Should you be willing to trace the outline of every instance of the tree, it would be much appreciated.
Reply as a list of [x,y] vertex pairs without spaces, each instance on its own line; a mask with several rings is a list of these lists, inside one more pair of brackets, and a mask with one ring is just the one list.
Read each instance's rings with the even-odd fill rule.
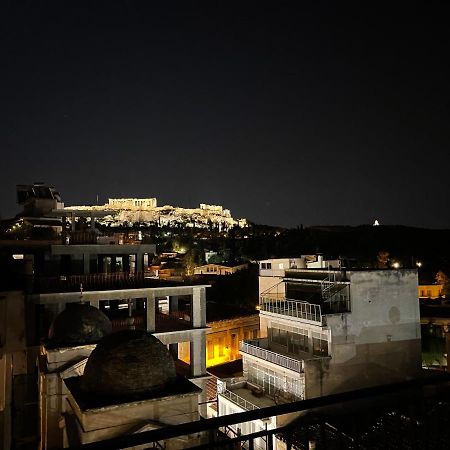
[[387,250],[381,250],[378,252],[377,259],[377,264],[378,268],[387,268],[388,266],[390,254],[389,253]]
[[442,285],[443,287],[442,292],[443,290],[443,296],[444,294],[447,299],[450,295],[450,280],[448,276],[442,270],[438,271],[435,277],[437,284]]

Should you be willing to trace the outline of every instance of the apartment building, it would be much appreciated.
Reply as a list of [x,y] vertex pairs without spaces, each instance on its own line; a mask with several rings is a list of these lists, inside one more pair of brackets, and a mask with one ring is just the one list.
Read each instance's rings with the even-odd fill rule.
[[[268,260],[260,262],[260,304],[260,327],[263,338],[243,341],[241,345],[244,373],[243,378],[218,381],[219,416],[287,402],[354,390],[360,388],[415,378],[421,371],[421,345],[419,305],[417,299],[417,269],[385,270],[347,270],[324,263],[322,268],[313,269],[299,266],[294,260]],[[261,429],[273,429],[287,423],[294,417],[282,416],[243,424],[236,433],[245,434]],[[256,441],[256,446],[264,447],[265,443]]]

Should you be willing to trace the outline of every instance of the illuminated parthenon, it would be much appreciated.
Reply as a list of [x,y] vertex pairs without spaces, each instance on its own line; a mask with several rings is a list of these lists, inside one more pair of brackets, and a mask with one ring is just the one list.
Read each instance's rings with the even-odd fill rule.
[[248,226],[247,219],[234,219],[231,214],[230,210],[218,205],[200,204],[198,208],[185,208],[168,205],[157,206],[157,198],[109,198],[107,203],[103,205],[87,206],[70,206],[70,210],[105,211],[111,212],[99,222],[113,226],[118,226],[126,223],[130,224],[139,223],[146,225],[155,224],[159,226],[176,226],[183,225],[187,227],[207,228],[210,227],[217,228],[222,231],[232,228],[236,226],[242,228]]

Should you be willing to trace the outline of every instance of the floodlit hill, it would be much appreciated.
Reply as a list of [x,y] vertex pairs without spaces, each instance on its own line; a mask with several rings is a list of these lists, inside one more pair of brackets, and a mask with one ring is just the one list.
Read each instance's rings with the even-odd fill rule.
[[210,227],[219,229],[219,231],[227,230],[237,226],[243,228],[248,226],[247,219],[234,219],[231,215],[230,209],[226,209],[219,205],[200,204],[198,208],[185,208],[168,205],[161,206],[157,206],[156,198],[139,199],[134,198],[120,199],[108,199],[108,203],[103,205],[87,206],[72,206],[65,208],[69,210],[106,211],[111,213],[98,221],[102,224],[114,226],[121,226],[125,224],[132,224],[139,223],[145,225],[172,226],[183,225],[187,227],[207,228]]

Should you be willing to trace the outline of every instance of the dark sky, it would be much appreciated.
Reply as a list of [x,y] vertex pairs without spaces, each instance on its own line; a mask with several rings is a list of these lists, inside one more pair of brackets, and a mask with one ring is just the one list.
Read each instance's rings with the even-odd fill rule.
[[310,1],[272,2],[131,2],[41,2],[9,0],[0,3],[0,132],[1,170],[0,215],[5,218],[19,211],[15,201],[15,184],[41,180],[58,187],[66,204],[94,204],[97,193],[102,203],[109,197],[157,197],[160,204],[194,206],[201,202],[226,205],[234,216],[272,225],[354,224],[371,223],[377,217],[381,223],[450,228],[449,85],[449,14],[440,4],[408,2],[394,9],[375,1],[354,3]]

